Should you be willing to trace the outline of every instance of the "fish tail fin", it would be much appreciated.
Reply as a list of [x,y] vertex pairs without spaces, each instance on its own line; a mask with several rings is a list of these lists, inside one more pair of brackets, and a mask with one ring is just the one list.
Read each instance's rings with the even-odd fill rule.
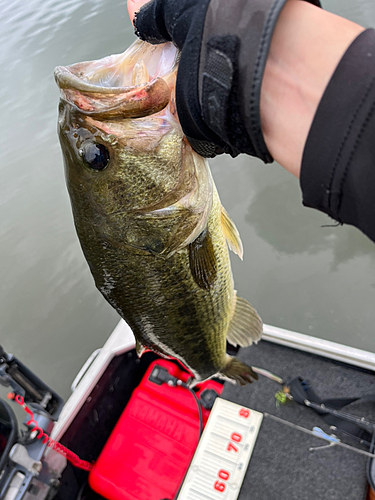
[[228,328],[227,339],[229,343],[235,346],[239,345],[242,347],[246,347],[259,340],[262,334],[263,328],[262,321],[257,312],[246,300],[240,297],[235,297],[235,309]]
[[233,381],[242,386],[252,382],[258,379],[258,375],[254,372],[252,368],[236,358],[235,357],[227,356],[228,360],[226,366],[219,372],[222,376],[231,381]]

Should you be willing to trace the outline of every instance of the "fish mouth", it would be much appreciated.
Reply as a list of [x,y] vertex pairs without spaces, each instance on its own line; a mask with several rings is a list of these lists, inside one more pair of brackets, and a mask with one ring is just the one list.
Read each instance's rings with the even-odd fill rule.
[[159,112],[167,106],[171,98],[171,93],[174,89],[174,81],[171,77],[177,66],[178,58],[178,50],[170,43],[155,46],[151,46],[145,42],[138,41],[122,54],[113,55],[99,60],[79,63],[64,67],[59,65],[54,72],[56,82],[60,89],[61,97],[82,113],[89,116],[102,119],[140,118]]

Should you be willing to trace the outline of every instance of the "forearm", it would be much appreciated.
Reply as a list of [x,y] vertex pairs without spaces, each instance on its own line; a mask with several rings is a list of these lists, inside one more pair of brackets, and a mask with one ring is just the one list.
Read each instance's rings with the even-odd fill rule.
[[325,89],[341,58],[351,43],[364,29],[359,25],[299,0],[289,0],[280,15],[272,40],[261,89],[260,109],[262,129],[267,147],[274,159],[295,176],[299,177],[303,151],[314,116]]
[[[152,43],[171,40],[182,50],[176,90],[177,108],[182,128],[193,148],[204,156],[210,156],[224,151],[234,156],[242,152],[254,156],[269,164],[274,159],[299,178],[302,154],[310,126],[323,93],[343,54],[363,28],[347,20],[329,13],[315,6],[320,2],[316,0],[237,0],[231,3],[224,0],[154,0],[138,13],[136,27],[141,38]],[[128,0],[128,7],[142,4],[147,0]]]

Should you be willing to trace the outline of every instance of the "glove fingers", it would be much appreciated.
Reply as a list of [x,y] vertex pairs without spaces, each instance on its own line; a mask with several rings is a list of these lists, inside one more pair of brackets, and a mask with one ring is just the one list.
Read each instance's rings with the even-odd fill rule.
[[135,34],[142,40],[152,44],[158,44],[173,41],[165,25],[164,6],[164,2],[157,0],[153,0],[141,7],[141,9],[135,15],[133,23],[135,28]]
[[153,0],[142,7],[136,15],[134,23],[136,34],[143,40],[155,44],[172,41],[181,51],[183,47],[189,32],[192,26],[203,25],[208,5],[211,0]]

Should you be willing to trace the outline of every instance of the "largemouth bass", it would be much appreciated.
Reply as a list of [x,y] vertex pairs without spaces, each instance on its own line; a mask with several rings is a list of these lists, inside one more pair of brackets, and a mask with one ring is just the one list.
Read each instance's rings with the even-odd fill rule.
[[193,373],[197,382],[217,375],[244,385],[257,377],[251,368],[226,353],[226,340],[235,345],[247,346],[261,337],[262,323],[257,313],[246,300],[236,297],[227,246],[242,258],[242,245],[237,229],[222,206],[206,160],[194,152],[184,136],[177,117],[174,94],[179,54],[172,44],[153,46],[137,40],[125,53],[94,61],[56,68],[55,77],[61,92],[59,116],[59,136],[64,158],[66,177],[76,228],[82,248],[98,289],[130,326],[136,338],[138,355],[147,347],[161,355],[177,358]]

